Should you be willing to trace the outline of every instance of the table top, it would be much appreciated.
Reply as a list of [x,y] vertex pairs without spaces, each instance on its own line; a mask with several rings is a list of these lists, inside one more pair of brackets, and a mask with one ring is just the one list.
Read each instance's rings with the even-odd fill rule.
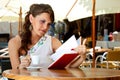
[[103,49],[96,50],[95,53],[99,53],[111,51],[113,49],[105,49],[101,48]]
[[[113,49],[104,48],[100,48],[102,49],[95,49],[96,54],[97,53],[102,52],[111,51]],[[89,49],[87,49],[87,52],[94,51],[92,50],[93,48]]]
[[97,68],[85,68],[81,69],[77,68],[68,68],[66,69],[59,70],[55,69],[57,70],[53,69],[55,70],[51,69],[46,69],[32,70],[22,69],[18,70],[20,69],[12,70],[5,70],[2,74],[3,76],[8,78],[18,80],[16,79],[23,80],[27,80],[25,79],[34,80],[97,80],[95,79],[100,80],[120,80],[120,70],[107,69]]

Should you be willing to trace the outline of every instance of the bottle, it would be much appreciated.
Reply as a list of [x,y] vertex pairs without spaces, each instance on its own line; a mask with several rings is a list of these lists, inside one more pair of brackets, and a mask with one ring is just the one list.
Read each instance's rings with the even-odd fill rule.
[[113,40],[113,36],[112,32],[110,32],[109,37],[109,41],[112,41]]
[[104,36],[103,40],[106,41],[108,41],[108,29],[104,29]]

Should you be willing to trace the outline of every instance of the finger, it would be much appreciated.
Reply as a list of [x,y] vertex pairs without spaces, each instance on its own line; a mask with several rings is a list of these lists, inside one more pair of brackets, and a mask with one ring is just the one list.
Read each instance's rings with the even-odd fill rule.
[[26,58],[29,59],[30,59],[30,55],[27,55]]
[[85,45],[87,39],[84,39],[83,41],[83,45]]

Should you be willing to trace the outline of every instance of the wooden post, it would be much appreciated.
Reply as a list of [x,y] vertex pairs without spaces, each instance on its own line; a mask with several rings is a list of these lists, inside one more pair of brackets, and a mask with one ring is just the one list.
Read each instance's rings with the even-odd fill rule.
[[19,35],[22,30],[22,7],[20,7],[19,20],[18,33]]
[[65,20],[73,8],[76,4],[78,0],[76,0],[70,9],[66,15]]
[[10,21],[10,38],[14,37],[13,36],[12,31],[12,25]]
[[95,67],[95,35],[96,37],[95,32],[95,6],[96,0],[92,0],[93,3],[92,8],[92,41],[93,39],[92,43],[93,53],[93,67]]

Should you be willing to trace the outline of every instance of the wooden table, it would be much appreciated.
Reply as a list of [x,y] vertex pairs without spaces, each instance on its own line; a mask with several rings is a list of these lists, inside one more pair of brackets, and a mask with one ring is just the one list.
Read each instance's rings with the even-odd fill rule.
[[102,53],[107,52],[113,50],[111,49],[107,49],[101,48],[103,49],[96,50],[95,53]]
[[[96,48],[95,53],[100,53],[108,51],[111,51],[112,49],[100,48],[102,49],[97,49]],[[87,53],[92,52],[94,52],[90,49],[87,49]]]
[[[103,49],[95,50],[95,58],[99,55],[103,55],[104,52],[107,52],[113,50],[111,49],[107,49],[101,48]],[[93,59],[93,51],[90,51],[90,49],[87,49],[87,54],[90,54]]]
[[34,70],[28,70],[24,69],[18,70],[5,70],[2,75],[5,77],[12,79],[19,80],[120,80],[120,70],[107,69],[95,68],[85,68],[81,69],[77,68],[67,68],[69,69],[59,70],[46,69]]

